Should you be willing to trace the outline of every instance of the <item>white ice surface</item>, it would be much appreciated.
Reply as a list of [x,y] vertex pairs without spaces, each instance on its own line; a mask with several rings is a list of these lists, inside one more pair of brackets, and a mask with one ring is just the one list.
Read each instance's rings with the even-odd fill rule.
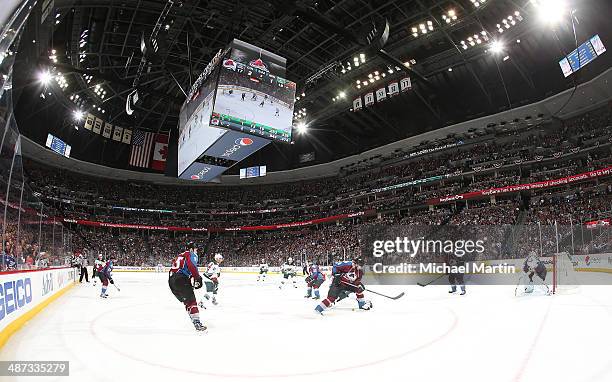
[[[356,300],[346,299],[321,317],[312,313],[317,301],[305,299],[302,279],[297,290],[289,286],[278,290],[279,276],[270,275],[264,284],[255,283],[256,275],[222,275],[218,306],[211,306],[200,314],[210,330],[205,334],[195,332],[182,306],[170,293],[165,273],[116,273],[115,279],[122,292],[111,289],[108,300],[98,298],[99,289],[88,285],[78,285],[45,309],[14,335],[0,352],[1,360],[70,360],[70,377],[46,377],[43,381],[164,381],[336,381],[471,381],[556,381],[612,381],[612,286],[582,286],[580,293],[571,295],[514,297],[514,286],[468,286],[467,296],[449,295],[445,286],[370,286],[376,290],[389,293],[407,292],[401,300],[393,301],[368,294],[374,305],[373,311],[354,311]],[[2,381],[41,381],[41,378],[14,378],[0,377]]]
[[[272,105],[270,102],[270,97],[264,102],[264,106],[260,106],[261,101],[265,98],[259,93],[256,101],[251,100],[252,92],[246,92],[245,101],[241,100],[242,91],[235,89],[232,95],[227,94],[217,93],[214,109],[217,112],[230,115],[239,118],[262,124],[285,132],[290,133],[292,128],[293,114],[293,110],[286,107],[274,99]],[[279,116],[275,115],[277,107],[279,111]]]

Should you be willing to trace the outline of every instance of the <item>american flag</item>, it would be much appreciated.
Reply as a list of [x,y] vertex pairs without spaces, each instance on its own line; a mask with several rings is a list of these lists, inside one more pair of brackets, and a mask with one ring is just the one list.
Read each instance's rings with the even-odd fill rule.
[[129,162],[130,166],[147,168],[149,166],[152,150],[154,138],[154,134],[149,132],[145,132],[140,130],[135,130],[132,138],[131,153]]

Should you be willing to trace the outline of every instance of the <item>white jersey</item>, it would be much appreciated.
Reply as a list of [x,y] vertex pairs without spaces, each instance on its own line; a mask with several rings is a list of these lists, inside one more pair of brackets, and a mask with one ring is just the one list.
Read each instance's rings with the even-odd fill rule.
[[296,273],[296,269],[294,265],[288,263],[284,263],[281,267],[281,272],[284,274],[294,274]]
[[94,265],[94,269],[97,271],[101,270],[105,265],[106,263],[102,260],[96,259]]
[[268,270],[268,264],[266,263],[261,263],[259,267],[260,268],[260,272],[267,272]]
[[206,276],[210,278],[218,278],[220,275],[220,266],[215,262],[210,262],[207,266],[205,273]]

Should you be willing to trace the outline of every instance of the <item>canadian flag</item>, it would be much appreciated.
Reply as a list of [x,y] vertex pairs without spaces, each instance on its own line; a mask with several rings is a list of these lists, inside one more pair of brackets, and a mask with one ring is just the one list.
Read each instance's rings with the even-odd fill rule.
[[151,164],[151,168],[155,170],[161,171],[165,171],[166,164],[168,152],[168,135],[160,134],[155,134],[155,144],[153,152],[153,156]]

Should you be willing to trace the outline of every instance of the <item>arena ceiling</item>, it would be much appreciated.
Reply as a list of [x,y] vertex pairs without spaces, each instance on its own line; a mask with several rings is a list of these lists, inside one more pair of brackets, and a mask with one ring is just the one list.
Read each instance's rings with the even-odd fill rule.
[[[260,164],[268,164],[272,170],[299,167],[298,155],[313,151],[317,162],[325,162],[454,123],[505,110],[538,100],[593,77],[610,66],[610,55],[593,63],[577,76],[565,79],[558,66],[559,59],[574,48],[575,43],[569,19],[553,28],[542,24],[530,0],[403,0],[277,1],[181,0],[55,0],[55,8],[45,23],[40,23],[42,10],[33,16],[20,45],[18,61],[28,64],[16,67],[16,75],[23,79],[17,113],[22,131],[36,141],[44,142],[48,130],[62,136],[62,130],[73,128],[72,111],[78,106],[102,115],[114,124],[160,132],[176,131],[180,106],[185,98],[184,92],[218,50],[236,37],[287,58],[287,77],[298,84],[297,109],[307,111],[300,121],[308,124],[309,133],[296,136],[294,145],[273,144],[245,161]],[[611,4],[607,0],[575,1],[578,44],[596,33],[609,43]],[[411,77],[414,89],[390,100],[357,112],[351,111],[353,98],[406,75]],[[389,37],[382,53],[365,45],[360,37],[372,22],[383,19],[389,22]],[[66,83],[44,94],[35,83],[36,74],[46,67],[53,67],[64,75]],[[150,35],[157,27],[161,42],[159,54],[142,64],[141,37]],[[80,159],[116,166],[112,153],[101,154],[91,146],[80,151]],[[141,93],[141,101],[131,117],[125,113],[126,98],[135,85]],[[385,78],[357,88],[357,80],[366,81],[374,72]],[[468,45],[468,36],[487,35],[480,44]],[[502,52],[492,53],[491,46],[494,40],[505,44]],[[351,65],[363,53],[359,66]],[[75,106],[76,94],[81,103]]]

